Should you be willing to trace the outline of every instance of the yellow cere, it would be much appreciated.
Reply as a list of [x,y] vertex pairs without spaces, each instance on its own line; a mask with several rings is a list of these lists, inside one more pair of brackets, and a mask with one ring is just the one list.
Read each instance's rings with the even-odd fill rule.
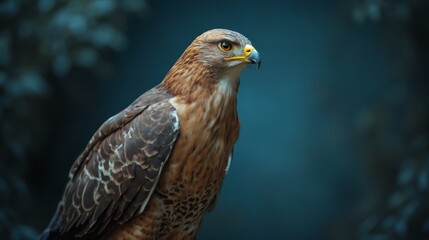
[[255,48],[251,45],[247,44],[246,46],[245,44],[244,50],[245,56],[249,56],[254,49]]

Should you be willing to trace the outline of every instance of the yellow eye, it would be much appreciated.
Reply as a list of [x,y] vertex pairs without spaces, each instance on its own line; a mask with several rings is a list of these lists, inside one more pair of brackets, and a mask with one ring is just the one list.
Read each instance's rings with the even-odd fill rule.
[[225,41],[221,41],[219,44],[220,49],[224,51],[230,51],[232,49],[232,45],[229,43]]

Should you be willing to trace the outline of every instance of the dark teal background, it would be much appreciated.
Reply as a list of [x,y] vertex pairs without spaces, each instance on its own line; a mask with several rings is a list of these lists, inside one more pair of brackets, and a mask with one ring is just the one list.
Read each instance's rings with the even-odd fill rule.
[[[234,1],[144,1],[143,11],[123,10],[121,4],[139,0],[87,0],[59,1],[6,0],[0,6],[0,119],[0,239],[34,239],[48,224],[61,197],[70,167],[101,123],[123,109],[141,94],[160,83],[167,72],[194,38],[209,29],[224,28],[237,31],[249,38],[262,57],[262,67],[249,66],[242,74],[238,98],[238,109],[241,122],[240,138],[235,146],[233,163],[225,180],[217,207],[204,219],[197,239],[259,239],[352,240],[429,239],[429,86],[428,82],[429,70],[429,5],[424,1],[362,1],[286,1],[264,0]],[[97,37],[97,43],[89,44],[81,32],[92,25],[111,26],[121,34],[119,38],[104,28]],[[72,9],[73,4],[84,6],[74,13],[85,18],[93,14],[101,16],[86,25],[75,15],[57,17],[65,9]],[[55,34],[63,30],[62,24],[75,29],[65,47]],[[32,72],[27,80],[20,82],[20,72]],[[50,47],[67,50],[49,53]],[[81,54],[81,47],[95,49]],[[51,21],[61,27],[49,28]]]

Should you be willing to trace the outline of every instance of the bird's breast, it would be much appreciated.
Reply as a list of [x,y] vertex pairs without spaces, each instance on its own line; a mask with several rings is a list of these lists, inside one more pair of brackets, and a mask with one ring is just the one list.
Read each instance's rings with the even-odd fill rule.
[[174,146],[173,151],[166,165],[158,186],[159,190],[175,201],[184,203],[183,209],[193,208],[197,212],[204,213],[217,192],[219,191],[221,182],[224,177],[229,155],[232,152],[233,146],[238,137],[239,131],[239,122],[236,109],[236,93],[225,90],[225,86],[219,86],[217,90],[207,95],[202,95],[197,101],[189,102],[184,101],[179,97],[172,98],[170,102],[175,108],[179,116],[180,130],[178,138]]
[[[178,170],[181,175],[185,175],[183,180],[200,182],[201,179],[197,180],[198,171],[205,173],[212,173],[216,175],[223,173],[226,166],[227,159],[232,150],[234,144],[238,137],[239,131],[239,122],[236,109],[236,94],[225,91],[225,86],[219,86],[218,90],[205,97],[203,96],[196,101],[188,103],[181,101],[180,97],[172,98],[170,102],[176,109],[180,120],[180,131],[178,139],[173,149],[173,152],[169,161],[172,168],[178,167],[183,169],[182,171]],[[194,176],[194,179],[188,179],[186,176]],[[211,178],[217,178],[220,176],[211,176]]]

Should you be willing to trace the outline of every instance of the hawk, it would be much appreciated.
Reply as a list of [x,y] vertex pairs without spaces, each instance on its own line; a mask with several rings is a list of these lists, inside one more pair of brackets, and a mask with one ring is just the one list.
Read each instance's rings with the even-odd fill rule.
[[142,95],[124,110],[104,122],[90,140],[85,149],[70,168],[69,179],[62,198],[48,227],[42,235],[42,239],[195,239],[199,227],[204,214],[213,208],[220,190],[222,182],[232,158],[233,147],[239,135],[239,120],[237,114],[237,94],[240,73],[248,64],[260,64],[260,56],[248,39],[239,33],[223,29],[215,29],[206,32],[196,38],[184,52],[167,74],[160,84]]

